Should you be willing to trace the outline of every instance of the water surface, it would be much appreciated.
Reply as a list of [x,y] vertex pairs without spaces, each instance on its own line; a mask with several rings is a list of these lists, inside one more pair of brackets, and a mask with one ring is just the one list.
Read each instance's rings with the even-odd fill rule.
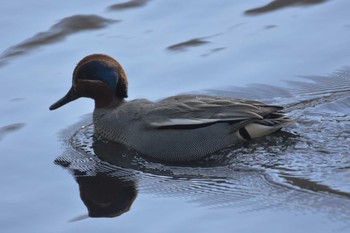
[[[231,1],[227,0],[213,1],[139,1],[129,1],[69,2],[43,1],[35,2],[10,1],[2,3],[0,58],[1,116],[0,120],[1,182],[3,186],[0,203],[3,210],[0,214],[0,232],[116,232],[191,232],[350,232],[350,161],[349,156],[350,110],[349,101],[350,27],[348,10],[350,5],[349,1],[293,1],[281,0]],[[93,105],[92,100],[79,100],[51,113],[47,107],[62,96],[71,84],[71,75],[76,63],[89,53],[106,53],[118,59],[123,65],[129,78],[130,90],[129,99],[144,98],[155,100],[174,94],[191,92],[259,99],[271,103],[284,105],[291,116],[298,119],[296,124],[281,133],[221,151],[200,162],[183,165],[162,163],[145,158],[119,145],[94,139],[90,117]]]

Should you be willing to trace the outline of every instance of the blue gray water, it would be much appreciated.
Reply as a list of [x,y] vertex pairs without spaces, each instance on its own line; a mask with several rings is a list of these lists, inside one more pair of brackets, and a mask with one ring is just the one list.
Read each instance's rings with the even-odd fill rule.
[[[190,232],[350,232],[350,164],[349,147],[350,121],[350,48],[348,44],[350,33],[349,2],[325,0],[187,1],[132,0],[128,2],[108,1],[88,3],[81,1],[68,2],[46,1],[31,2],[13,1],[4,2],[1,9],[0,66],[0,148],[2,161],[0,165],[1,199],[0,232],[141,232]],[[178,93],[201,93],[259,99],[267,102],[284,105],[289,113],[298,120],[292,127],[271,136],[217,152],[203,161],[184,165],[162,163],[145,158],[119,145],[94,138],[90,116],[93,106],[92,100],[79,100],[51,113],[47,107],[68,91],[74,66],[81,58],[90,53],[106,53],[116,58],[123,64],[129,78],[130,98],[148,98],[154,100]]]

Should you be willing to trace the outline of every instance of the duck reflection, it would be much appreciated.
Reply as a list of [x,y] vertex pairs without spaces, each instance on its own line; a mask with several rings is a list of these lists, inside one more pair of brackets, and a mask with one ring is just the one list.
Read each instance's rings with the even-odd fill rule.
[[[286,169],[272,175],[265,171],[275,169],[280,166],[280,158],[264,156],[264,159],[270,159],[259,167],[264,169],[251,168],[258,162],[251,159],[259,160],[257,156],[263,156],[261,150],[257,145],[265,145],[258,141],[256,146],[252,144],[252,149],[234,150],[235,155],[230,157],[230,151],[221,152],[224,157],[195,163],[177,164],[167,164],[149,160],[143,156],[119,144],[99,139],[93,136],[93,125],[76,130],[74,135],[67,140],[68,147],[65,154],[56,159],[55,163],[71,171],[79,186],[81,200],[87,206],[89,217],[117,217],[130,210],[139,190],[145,193],[150,193],[170,197],[179,197],[202,206],[220,208],[229,206],[238,210],[242,208],[247,212],[266,209],[289,210],[296,212],[311,211],[321,211],[330,215],[338,213],[342,222],[344,216],[349,214],[350,204],[348,196],[340,192],[333,192],[331,188],[303,178],[297,178],[288,174]],[[270,152],[274,154],[282,152],[286,156],[288,149],[277,144],[285,145],[285,143],[275,143],[275,136],[273,141],[266,140],[266,148],[271,148]],[[91,151],[79,145],[77,141],[87,142],[91,138]],[[290,135],[280,134],[280,140],[293,141]],[[278,174],[287,182],[278,182],[272,178]],[[243,166],[250,163],[251,167]]]
[[[70,152],[65,155],[59,157],[55,160],[55,164],[59,165],[71,171],[75,179],[79,186],[80,196],[81,199],[87,208],[89,217],[97,218],[100,217],[106,217],[110,218],[119,216],[129,211],[137,195],[136,179],[133,172],[122,168],[105,163],[96,157],[81,156],[81,153],[72,153]],[[93,147],[95,153],[107,158],[106,154],[110,153],[111,146],[103,147],[104,141],[94,140]],[[118,153],[123,153],[125,147],[114,147]],[[101,149],[106,148],[106,150]]]
[[116,217],[121,215],[129,210],[137,195],[136,187],[134,182],[130,181],[126,181],[118,178],[109,176],[103,173],[97,173],[96,176],[77,176],[76,180],[79,185],[80,195],[81,199],[87,207],[89,217]]

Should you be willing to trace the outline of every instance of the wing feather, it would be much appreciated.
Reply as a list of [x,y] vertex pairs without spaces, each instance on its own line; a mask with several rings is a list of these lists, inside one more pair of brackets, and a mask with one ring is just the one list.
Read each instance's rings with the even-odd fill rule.
[[267,105],[261,102],[252,100],[245,100],[222,97],[205,96],[183,95],[178,96],[173,96],[155,103],[153,107],[148,109],[144,116],[145,124],[151,127],[164,128],[179,128],[179,126],[198,127],[205,126],[221,122],[231,122],[240,126],[244,125],[253,120],[261,120],[267,115],[282,109],[283,107]]

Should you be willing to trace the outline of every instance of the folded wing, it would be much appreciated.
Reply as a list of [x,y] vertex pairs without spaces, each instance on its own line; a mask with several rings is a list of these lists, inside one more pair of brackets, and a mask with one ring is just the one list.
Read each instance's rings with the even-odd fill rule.
[[252,122],[262,120],[267,116],[282,109],[283,107],[267,105],[261,102],[250,100],[245,100],[222,97],[205,96],[201,95],[182,95],[178,96],[170,97],[159,102],[144,115],[144,120],[148,126],[163,129],[185,129],[205,127],[214,124],[222,122],[230,123],[238,128],[242,127]]

